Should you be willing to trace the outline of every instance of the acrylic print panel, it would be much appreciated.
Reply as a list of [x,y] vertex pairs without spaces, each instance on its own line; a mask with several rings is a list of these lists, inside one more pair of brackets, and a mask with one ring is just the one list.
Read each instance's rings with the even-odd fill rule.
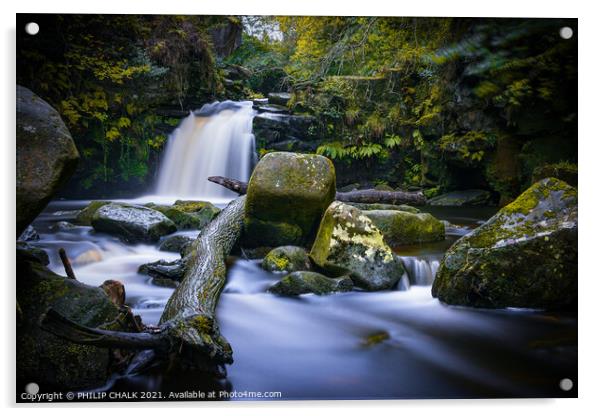
[[93,15],[17,15],[17,402],[80,401],[502,398],[506,397],[577,397],[577,21],[573,19],[498,19],[494,18]]

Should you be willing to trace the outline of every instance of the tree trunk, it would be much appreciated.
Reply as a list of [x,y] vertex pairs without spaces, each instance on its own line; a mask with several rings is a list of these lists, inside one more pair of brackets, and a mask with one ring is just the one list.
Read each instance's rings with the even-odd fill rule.
[[141,333],[132,333],[103,330],[81,326],[63,317],[54,310],[49,310],[41,323],[43,329],[73,342],[100,346],[139,349],[154,349],[159,356],[168,357],[171,361],[184,367],[212,372],[222,376],[225,375],[224,364],[232,363],[232,350],[229,344],[221,335],[215,317],[215,310],[226,279],[226,258],[239,237],[242,229],[245,197],[240,197],[233,201],[210,223],[206,226],[194,243],[192,253],[188,256],[187,271],[181,283],[169,299],[161,318],[159,328]]
[[346,192],[337,192],[335,198],[337,200],[343,202],[366,203],[378,203],[400,205],[404,204],[417,205],[423,205],[426,203],[426,199],[421,192],[389,191],[384,191],[373,189],[365,189]]
[[[389,191],[384,191],[373,189],[365,189],[346,192],[337,192],[335,199],[342,202],[371,203],[383,203],[399,205],[403,204],[422,205],[426,204],[426,199],[421,192]],[[248,184],[244,182],[235,179],[218,176],[208,177],[209,181],[218,184],[239,194],[246,194]]]

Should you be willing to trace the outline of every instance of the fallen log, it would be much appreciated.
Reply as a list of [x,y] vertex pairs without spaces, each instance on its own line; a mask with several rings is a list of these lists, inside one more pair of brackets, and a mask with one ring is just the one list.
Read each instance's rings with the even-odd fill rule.
[[235,192],[240,195],[246,194],[248,183],[244,182],[234,179],[221,176],[213,176],[206,178],[211,182],[215,183]]
[[385,191],[373,189],[365,189],[346,192],[337,192],[335,198],[337,200],[343,202],[366,203],[376,203],[400,205],[404,204],[413,205],[422,205],[426,204],[426,199],[421,192],[389,191]]
[[[335,198],[337,200],[343,202],[370,203],[385,203],[399,205],[403,204],[418,205],[425,205],[426,199],[422,192],[386,191],[371,189],[365,189],[346,192],[337,192]],[[248,184],[244,182],[235,179],[218,176],[213,176],[208,178],[209,181],[220,185],[239,194],[246,194]]]
[[72,342],[106,347],[125,348],[144,350],[153,349],[159,357],[165,358],[182,367],[211,372],[220,376],[225,376],[224,364],[232,363],[232,350],[228,342],[221,335],[215,317],[215,310],[226,279],[226,269],[225,260],[241,234],[245,197],[240,197],[232,202],[210,223],[203,230],[193,244],[193,248],[187,262],[187,271],[180,284],[169,299],[160,320],[158,327],[139,333],[120,332],[84,327],[62,316],[52,309],[47,312],[40,323],[43,329]]

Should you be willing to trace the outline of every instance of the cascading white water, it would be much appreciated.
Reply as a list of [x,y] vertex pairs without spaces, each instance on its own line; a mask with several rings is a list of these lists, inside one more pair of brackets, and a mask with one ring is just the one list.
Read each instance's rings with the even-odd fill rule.
[[423,259],[416,257],[402,257],[403,264],[409,276],[410,283],[414,285],[425,286],[429,286],[433,284],[437,271],[440,265],[439,260],[431,259]]
[[189,115],[169,137],[166,151],[159,172],[157,193],[162,196],[169,196],[217,201],[231,200],[237,194],[206,180],[210,176],[224,176],[248,182],[253,165],[255,150],[255,140],[252,130],[252,123],[255,112],[252,107],[252,102],[240,102],[225,101],[205,105],[199,110]]

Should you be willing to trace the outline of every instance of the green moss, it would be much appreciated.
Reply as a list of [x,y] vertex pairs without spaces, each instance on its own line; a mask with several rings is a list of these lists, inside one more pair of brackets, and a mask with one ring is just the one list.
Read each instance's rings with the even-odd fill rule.
[[213,329],[214,324],[213,320],[206,316],[202,315],[196,315],[191,321],[192,326],[200,333],[210,333]]
[[370,347],[381,343],[391,338],[388,332],[384,331],[380,331],[366,336],[362,342],[362,346],[366,347]]
[[120,310],[111,302],[102,289],[85,285],[81,283],[55,274],[39,263],[18,258],[17,300],[22,312],[17,331],[17,379],[24,381],[35,381],[44,386],[58,386],[63,389],[77,389],[94,387],[103,384],[108,376],[111,362],[108,350],[90,346],[71,343],[42,330],[39,325],[42,314],[52,307],[65,317],[85,326],[127,331],[129,327],[121,322]]
[[541,181],[535,184],[521,195],[514,201],[503,208],[501,212],[509,215],[518,213],[526,215],[538,205],[540,200],[546,199],[550,196],[551,192],[562,192],[563,194],[562,198],[577,198],[577,190],[564,182],[555,178],[550,178]]
[[399,279],[404,272],[403,267],[384,240],[383,235],[367,216],[354,207],[335,201],[328,208],[321,222],[319,230],[309,255],[317,265],[334,274],[348,272],[356,285],[360,286],[369,290],[379,290],[391,288]]
[[[245,234],[251,237],[247,240],[247,245],[262,246],[274,246],[290,244],[299,245],[306,245],[312,240],[323,212],[334,198],[335,192],[335,177],[332,162],[322,156],[283,152],[272,152],[263,157],[256,167],[250,179],[245,207]],[[273,223],[278,232],[257,232],[256,228],[268,228],[267,223]],[[290,233],[293,239],[287,241],[281,238]],[[288,230],[284,233],[284,224],[289,224]]]
[[424,196],[428,199],[430,199],[434,197],[439,195],[441,192],[441,187],[437,186],[437,187],[430,188],[423,191]]
[[287,269],[290,263],[288,259],[286,257],[282,257],[275,254],[271,252],[266,256],[264,260],[264,264],[271,264],[275,270],[277,270],[282,271]]
[[577,195],[576,190],[560,180],[549,178],[535,184],[479,228],[458,240],[445,255],[433,286],[433,295],[448,303],[488,307],[557,307],[570,304],[576,299],[577,273],[576,265],[577,255]]
[[576,164],[564,161],[562,162],[551,164],[547,164],[534,168],[532,176],[532,184],[544,178],[553,177],[561,180],[572,186],[577,186],[578,180],[578,169]]
[[273,246],[292,244],[300,245],[304,243],[304,235],[302,230],[299,226],[285,222],[279,222],[265,221],[247,217],[244,220],[244,232],[242,241],[244,247],[262,247],[268,242]]
[[213,219],[219,213],[219,209],[209,202],[201,201],[185,201],[177,200],[174,205],[157,205],[152,203],[146,204],[146,206],[162,213],[167,217],[174,222],[179,230],[194,229],[201,229]]
[[311,266],[308,255],[304,248],[293,246],[283,246],[271,250],[265,257],[262,262],[262,266],[265,270],[272,271],[287,271],[291,272],[296,271],[309,270]]
[[394,246],[431,242],[445,239],[445,227],[443,223],[428,213],[412,213],[399,211],[383,210],[375,210],[373,211],[364,211],[364,213],[376,226],[382,233],[387,244]]
[[522,194],[515,200],[509,204],[503,209],[504,213],[511,214],[518,213],[526,215],[533,209],[538,205],[539,201],[538,193],[534,192],[527,192]]
[[85,208],[80,211],[76,217],[74,222],[79,225],[91,226],[92,218],[98,209],[105,205],[110,203],[112,201],[91,201]]

